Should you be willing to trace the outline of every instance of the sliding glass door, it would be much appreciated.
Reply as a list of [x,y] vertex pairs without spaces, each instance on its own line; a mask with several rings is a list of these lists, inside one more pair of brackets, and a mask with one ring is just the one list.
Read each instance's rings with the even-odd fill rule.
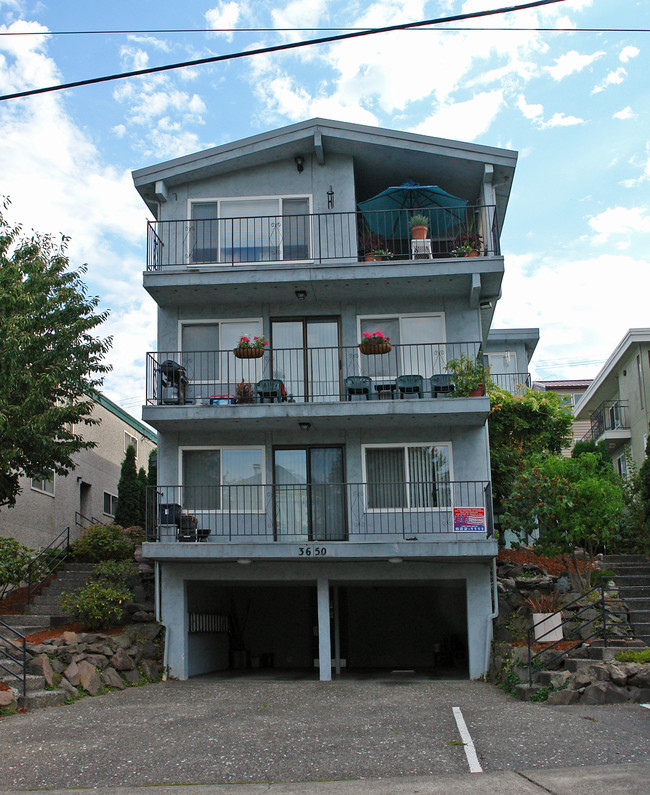
[[274,454],[274,481],[276,538],[280,541],[324,541],[343,540],[347,539],[343,453],[342,447],[305,447],[303,448],[275,449]]

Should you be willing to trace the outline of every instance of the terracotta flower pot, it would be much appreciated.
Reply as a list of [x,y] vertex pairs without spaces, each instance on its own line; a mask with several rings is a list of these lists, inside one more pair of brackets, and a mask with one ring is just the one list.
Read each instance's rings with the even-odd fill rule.
[[265,352],[265,348],[249,347],[247,348],[236,348],[232,351],[235,357],[241,359],[254,359],[261,358]]
[[417,226],[413,226],[411,231],[412,233],[412,239],[417,240],[422,240],[427,239],[428,235],[428,227],[423,225],[419,225]]

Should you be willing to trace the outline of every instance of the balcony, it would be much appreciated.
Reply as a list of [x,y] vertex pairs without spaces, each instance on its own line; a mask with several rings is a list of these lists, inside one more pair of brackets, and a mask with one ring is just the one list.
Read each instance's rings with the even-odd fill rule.
[[490,373],[490,379],[500,388],[514,394],[520,393],[523,389],[531,387],[531,377],[529,373],[525,372],[521,373]]
[[583,441],[605,441],[611,451],[631,439],[631,432],[627,415],[627,404],[619,400],[612,401],[605,401],[598,406],[591,415],[590,419],[591,425],[590,429],[583,437]]
[[[471,206],[455,208],[417,208],[417,212],[429,217],[428,239],[415,241],[403,235],[413,210],[401,209],[373,212],[358,212],[203,219],[192,219],[148,222],[147,241],[147,272],[189,266],[241,267],[303,262],[322,264],[346,262],[356,263],[381,256],[372,252],[378,250],[387,251],[394,260],[425,259],[441,259],[465,255],[456,251],[464,235],[479,233],[482,240],[481,248],[473,256],[500,257],[500,243],[494,206]],[[370,227],[383,230],[386,234],[378,235],[370,232]]]
[[452,481],[441,479],[437,481],[358,483],[313,483],[251,484],[208,486],[169,486],[149,487],[147,498],[147,540],[152,542],[199,545],[204,549],[213,544],[276,546],[289,543],[314,543],[323,544],[383,542],[388,543],[444,540],[453,542],[491,538],[493,534],[491,487],[487,481]]
[[[182,406],[191,405],[216,406],[217,410],[235,406],[237,411],[244,411],[253,404],[282,404],[364,403],[368,409],[370,401],[415,401],[468,396],[453,375],[454,360],[477,362],[482,371],[481,342],[456,342],[392,345],[390,352],[380,355],[364,355],[358,346],[310,348],[266,348],[260,358],[238,359],[232,350],[204,351],[168,351],[148,353],[146,369],[146,404],[152,406]],[[484,395],[485,374],[477,394]]]

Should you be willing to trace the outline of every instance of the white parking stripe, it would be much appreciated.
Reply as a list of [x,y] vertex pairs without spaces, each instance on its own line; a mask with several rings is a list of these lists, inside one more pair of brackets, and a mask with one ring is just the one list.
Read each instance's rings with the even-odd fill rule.
[[641,703],[640,706],[645,708],[650,709],[650,704],[648,703]]
[[471,773],[476,773],[483,772],[482,768],[478,760],[474,744],[470,735],[459,707],[453,707],[453,712],[461,738],[464,744],[464,748]]

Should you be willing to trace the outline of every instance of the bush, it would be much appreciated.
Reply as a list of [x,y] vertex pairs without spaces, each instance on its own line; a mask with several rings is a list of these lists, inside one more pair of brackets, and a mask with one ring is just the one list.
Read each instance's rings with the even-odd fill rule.
[[137,567],[134,562],[126,560],[107,560],[101,562],[96,565],[93,573],[93,579],[98,580],[110,585],[120,588],[128,588],[129,581],[137,576]]
[[618,653],[614,656],[616,660],[621,662],[650,663],[650,649],[644,649],[636,651],[630,649]]
[[80,537],[71,545],[73,558],[78,561],[95,563],[100,561],[113,560],[132,560],[136,544],[130,534],[117,525],[99,525],[86,528]]
[[131,593],[126,587],[114,585],[104,580],[93,580],[73,593],[66,593],[62,594],[59,601],[62,609],[72,614],[75,619],[81,623],[85,630],[98,630],[109,624],[117,622],[122,618],[124,602],[133,598]]
[[19,544],[15,539],[0,537],[0,599],[5,597],[9,592],[26,580],[29,564],[35,552]]

